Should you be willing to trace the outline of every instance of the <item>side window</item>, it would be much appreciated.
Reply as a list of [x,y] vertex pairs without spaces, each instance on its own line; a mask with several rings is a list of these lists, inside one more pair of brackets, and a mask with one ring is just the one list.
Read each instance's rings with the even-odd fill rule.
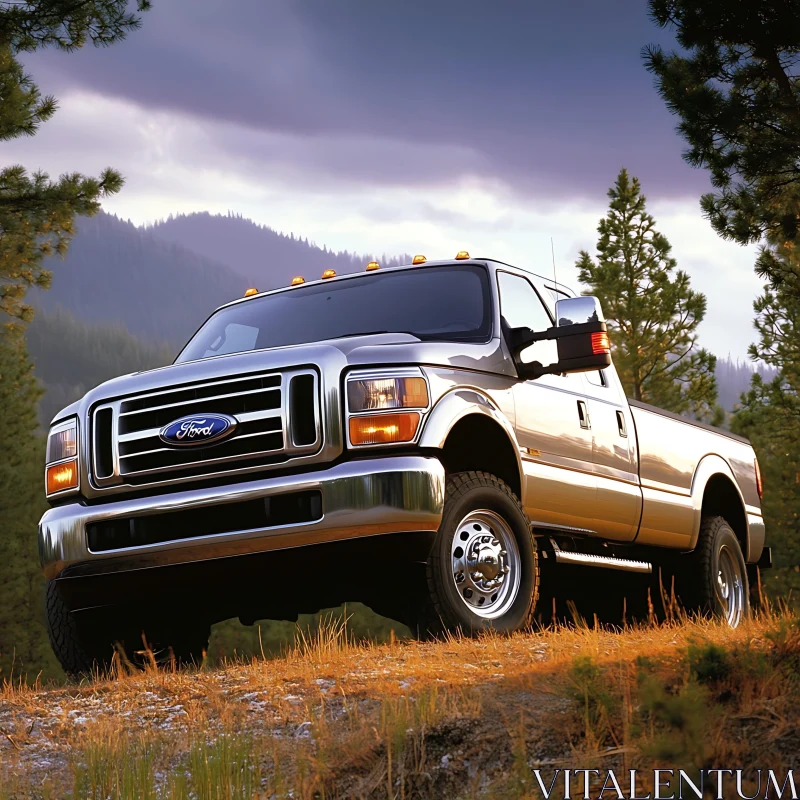
[[585,374],[588,382],[593,385],[600,387],[608,387],[608,382],[604,370],[597,370],[599,371],[588,372]]
[[[528,327],[537,332],[541,332],[551,327],[553,323],[549,314],[532,284],[523,277],[504,272],[498,272],[497,277],[500,296],[500,312],[509,327]],[[557,360],[557,350],[555,341],[536,342],[521,353],[522,362],[538,361],[544,364],[550,364]]]

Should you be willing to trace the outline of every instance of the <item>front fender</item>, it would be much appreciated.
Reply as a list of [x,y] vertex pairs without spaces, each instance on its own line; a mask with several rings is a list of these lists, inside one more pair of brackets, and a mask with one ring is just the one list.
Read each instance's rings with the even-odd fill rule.
[[429,414],[419,440],[420,447],[427,448],[442,449],[450,432],[458,422],[468,416],[477,414],[490,418],[505,432],[513,448],[517,463],[517,468],[521,479],[523,474],[520,450],[513,425],[490,397],[473,389],[455,388],[443,395]]

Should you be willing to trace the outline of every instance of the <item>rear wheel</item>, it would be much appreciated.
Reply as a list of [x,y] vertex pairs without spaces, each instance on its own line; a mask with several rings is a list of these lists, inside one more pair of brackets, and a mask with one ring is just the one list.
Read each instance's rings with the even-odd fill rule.
[[127,663],[139,668],[155,659],[157,663],[170,664],[174,661],[179,665],[199,664],[208,645],[210,629],[207,624],[186,620],[137,621],[118,612],[106,615],[70,613],[60,594],[56,581],[49,581],[47,586],[46,607],[47,627],[51,646],[64,671],[72,678],[79,678],[97,671],[107,671],[111,666],[115,652],[123,653]]
[[719,516],[703,518],[696,550],[687,557],[692,565],[686,576],[687,584],[682,593],[683,602],[690,610],[725,620],[733,629],[750,614],[749,588],[746,564],[736,535],[725,519]]
[[539,571],[536,545],[529,523],[518,498],[506,484],[493,475],[482,472],[461,472],[448,477],[443,518],[428,562],[427,577],[429,612],[427,621],[429,633],[444,629],[472,634],[487,629],[510,632],[530,626],[538,597]]

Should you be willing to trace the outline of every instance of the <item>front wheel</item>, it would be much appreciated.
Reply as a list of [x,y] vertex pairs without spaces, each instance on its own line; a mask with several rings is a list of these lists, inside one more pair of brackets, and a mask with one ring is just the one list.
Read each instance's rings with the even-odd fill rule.
[[487,629],[510,632],[531,626],[538,596],[539,572],[536,544],[529,523],[518,498],[505,483],[493,475],[482,472],[463,472],[448,476],[443,518],[433,546],[427,569],[427,586],[433,620],[428,620],[429,632],[443,629],[471,634]]
[[[48,581],[46,603],[47,628],[52,649],[63,669],[73,680],[110,670],[115,653],[124,653],[126,661],[137,669],[150,663],[183,665],[200,664],[208,644],[210,629],[206,622],[182,618],[178,619],[162,618],[156,622],[157,615],[151,613],[149,621],[144,622],[116,613],[86,616],[71,614],[61,596],[56,581]],[[148,649],[143,645],[146,640]]]
[[749,588],[746,564],[737,537],[725,519],[718,515],[702,519],[696,550],[689,555],[692,565],[685,576],[689,583],[684,592],[684,601],[690,610],[724,620],[734,629],[750,614]]

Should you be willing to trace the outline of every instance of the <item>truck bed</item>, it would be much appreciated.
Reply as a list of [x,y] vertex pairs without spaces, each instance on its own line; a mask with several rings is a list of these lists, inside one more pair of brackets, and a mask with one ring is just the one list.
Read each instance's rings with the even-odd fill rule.
[[[740,490],[745,514],[761,514],[754,467],[754,450],[747,439],[712,426],[683,417],[648,404],[631,400],[629,404],[635,425],[639,458],[639,471],[644,504],[638,542],[648,544],[692,547],[694,534],[686,535],[696,530],[700,510],[697,506],[697,492],[693,492],[693,485],[706,470],[729,472]],[[759,550],[763,543],[753,542]],[[683,537],[687,542],[678,542]]]

